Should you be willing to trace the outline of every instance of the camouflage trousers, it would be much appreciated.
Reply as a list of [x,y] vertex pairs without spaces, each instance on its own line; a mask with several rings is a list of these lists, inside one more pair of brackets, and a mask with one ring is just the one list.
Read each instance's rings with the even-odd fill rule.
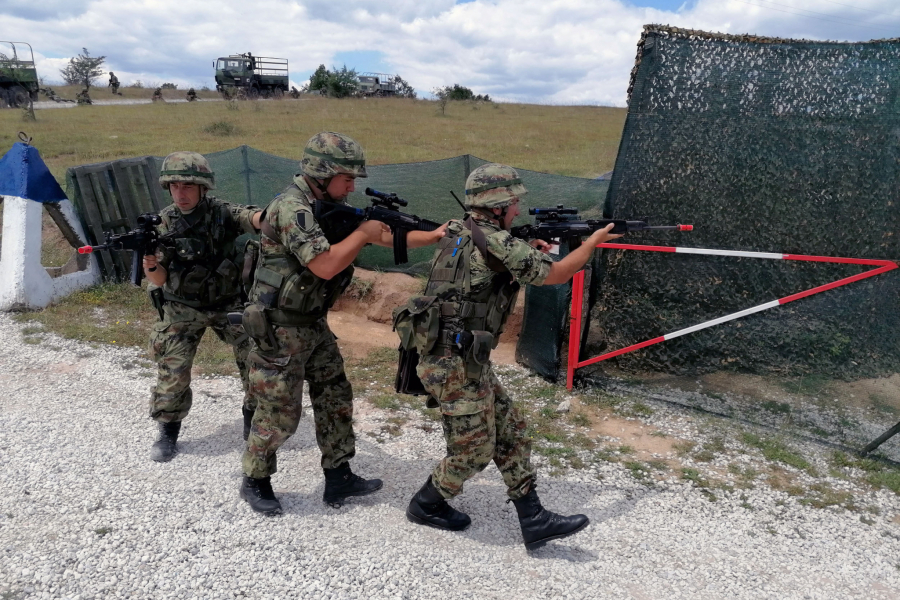
[[488,364],[483,370],[482,377],[477,380],[467,378],[465,363],[460,356],[441,357],[423,356],[417,368],[417,372],[427,391],[439,401],[442,414],[442,424],[447,447],[447,455],[435,468],[432,475],[433,483],[446,499],[462,493],[464,482],[482,470],[493,460],[500,472],[508,488],[507,495],[513,499],[519,499],[528,492],[537,474],[531,463],[531,442],[526,433],[526,423]]
[[296,327],[274,327],[278,348],[272,352],[262,352],[255,344],[250,356],[250,394],[257,404],[247,445],[242,461],[243,474],[255,478],[263,478],[277,472],[277,450],[296,432],[301,416],[303,382],[307,380],[312,405],[317,443],[322,455],[321,464],[322,468],[334,468],[344,464],[355,455],[355,436],[352,425],[353,414],[352,389],[344,370],[344,362],[334,336],[324,318],[313,324]]
[[[249,397],[248,370],[247,356],[251,347],[250,340],[243,332],[242,327],[229,324],[226,317],[227,310],[211,311],[195,309],[179,303],[167,302],[163,309],[164,318],[152,326],[149,347],[150,357],[158,365],[157,384],[151,389],[150,408],[150,417],[161,422],[173,422],[183,420],[192,407],[191,370],[199,344],[207,328],[211,328],[219,339],[231,345],[236,363],[239,370],[244,390],[244,407],[252,410],[256,407]],[[241,310],[236,306],[232,310]]]

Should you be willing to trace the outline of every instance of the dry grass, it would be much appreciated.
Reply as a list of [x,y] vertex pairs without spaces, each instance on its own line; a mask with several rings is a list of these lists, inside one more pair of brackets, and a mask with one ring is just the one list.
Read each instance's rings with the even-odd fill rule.
[[[299,159],[306,140],[319,131],[335,130],[348,134],[364,145],[370,164],[389,164],[443,159],[467,153],[531,170],[573,176],[594,177],[612,169],[624,123],[625,109],[604,107],[535,105],[453,102],[447,107],[446,116],[440,116],[436,102],[400,99],[332,99],[310,96],[299,99],[269,100],[238,103],[239,110],[229,110],[226,102],[179,103],[81,107],[37,111],[37,122],[24,124],[19,110],[0,111],[0,154],[5,153],[16,140],[16,132],[25,128],[55,177],[63,183],[67,167],[145,155],[164,155],[177,150],[189,149],[203,153],[221,151],[244,144],[280,156]],[[230,122],[238,133],[224,136],[206,131],[212,123]],[[153,90],[121,88],[124,93],[149,97]],[[98,99],[112,97],[103,87],[93,95]],[[170,97],[183,97],[183,90],[167,90]]]

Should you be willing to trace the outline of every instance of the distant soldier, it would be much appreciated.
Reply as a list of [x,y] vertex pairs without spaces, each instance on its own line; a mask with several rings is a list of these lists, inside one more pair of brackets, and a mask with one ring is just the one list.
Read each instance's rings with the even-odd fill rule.
[[292,86],[291,89],[290,95],[295,99],[299,98],[300,92],[295,88],[297,87]]
[[154,92],[152,98],[151,97],[152,102],[165,102],[165,101],[162,95],[162,89],[161,87],[157,87]]
[[76,94],[76,101],[78,105],[91,105],[92,101],[89,95],[89,90],[86,86],[82,91]]
[[121,95],[118,91],[120,84],[118,79],[113,72],[109,72],[109,78],[108,87],[111,88],[111,93],[115,95]]
[[157,230],[169,240],[156,255],[144,257],[143,265],[147,279],[153,286],[151,298],[161,317],[160,321],[153,325],[150,338],[150,356],[158,365],[157,382],[150,393],[150,417],[159,423],[160,437],[151,448],[151,460],[167,463],[177,452],[176,443],[182,422],[192,407],[191,370],[196,351],[206,330],[211,328],[219,339],[231,345],[245,392],[243,408],[244,440],[247,436],[255,407],[248,394],[248,355],[251,344],[240,325],[229,324],[226,313],[243,309],[241,298],[241,269],[236,263],[235,241],[241,234],[258,232],[261,211],[256,207],[230,204],[207,195],[207,191],[215,188],[214,175],[207,160],[202,155],[192,152],[174,152],[164,159],[159,180],[160,185],[169,191],[173,204],[160,211],[162,223]]
[[197,95],[194,89],[195,88],[191,88],[187,91],[186,98],[188,102],[192,102],[197,100]]

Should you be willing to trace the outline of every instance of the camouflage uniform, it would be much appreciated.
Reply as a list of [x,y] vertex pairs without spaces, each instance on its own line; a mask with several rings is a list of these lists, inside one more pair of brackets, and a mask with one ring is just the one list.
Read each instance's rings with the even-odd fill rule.
[[[508,488],[508,496],[514,499],[522,497],[527,491],[536,474],[530,460],[531,443],[525,432],[526,424],[489,364],[484,367],[479,379],[468,378],[466,360],[457,353],[447,356],[428,355],[421,357],[417,372],[429,394],[440,402],[443,429],[447,445],[447,455],[433,470],[433,483],[446,499],[462,493],[464,482],[483,469],[493,460],[500,471]],[[518,283],[541,285],[549,273],[551,264],[548,257],[524,242],[517,239],[480,215],[472,214],[473,221],[484,231],[489,252],[499,260]],[[485,259],[478,251],[472,251],[470,267],[471,292],[458,300],[462,302],[493,287],[500,273],[489,268]],[[447,238],[457,238],[465,227],[462,221],[450,221]]]
[[[425,293],[394,312],[394,326],[400,335],[402,353],[421,353],[416,371],[424,388],[440,406],[447,453],[409,503],[406,514],[411,522],[452,531],[463,530],[471,524],[471,518],[445,501],[462,492],[465,481],[494,461],[507,485],[507,495],[516,507],[526,548],[536,548],[551,540],[571,535],[588,524],[586,515],[562,516],[544,509],[535,490],[536,473],[530,461],[531,445],[524,420],[493,372],[489,357],[514,306],[520,284],[542,285],[554,269],[549,257],[506,231],[515,213],[509,211],[527,191],[514,168],[488,163],[472,171],[466,182],[466,207],[470,212],[465,222],[452,221],[434,256]],[[405,354],[401,354],[401,376],[403,369]],[[566,259],[568,269],[573,259]]]
[[111,89],[111,94],[118,94],[118,90],[120,86],[119,80],[114,74],[113,72],[109,72],[109,80],[108,85]]
[[[194,210],[203,213],[200,219],[175,241],[176,247],[162,247],[159,265],[167,270],[167,279],[162,288],[165,300],[162,320],[153,325],[150,341],[150,356],[158,365],[158,379],[150,398],[150,416],[161,423],[182,421],[192,406],[192,393],[190,386],[192,364],[201,339],[207,328],[211,328],[219,339],[231,345],[245,391],[244,407],[252,411],[255,407],[248,394],[248,377],[247,355],[250,350],[250,342],[240,326],[228,324],[226,313],[243,310],[239,287],[239,272],[234,262],[234,240],[244,233],[257,233],[250,221],[259,208],[230,204],[208,196],[203,198]],[[193,278],[188,272],[194,264],[202,264],[202,268],[212,272],[226,261],[232,266],[219,269],[221,278],[211,285],[219,289],[202,294],[206,298],[201,298],[195,293],[186,298],[178,284],[189,285],[185,280]],[[163,223],[157,228],[161,236],[168,234],[175,223],[185,217],[174,204],[159,212]],[[215,247],[215,253],[198,261],[179,260],[179,254],[190,248],[197,248],[196,244]],[[224,291],[225,296],[213,295]]]
[[197,95],[194,89],[195,88],[191,88],[187,91],[186,98],[188,102],[192,102],[197,100]]
[[76,94],[76,99],[77,105],[91,105],[92,101],[90,97],[88,88],[84,88],[82,91]]
[[157,87],[154,91],[152,98],[151,97],[152,102],[164,101],[164,98],[162,96],[162,92],[160,87]]
[[[242,465],[246,476],[264,479],[277,471],[276,451],[296,430],[300,419],[303,380],[309,382],[314,415],[317,441],[322,454],[322,468],[336,468],[355,456],[355,437],[352,426],[352,388],[345,374],[342,356],[326,320],[327,304],[320,304],[296,317],[309,322],[293,326],[272,323],[276,345],[266,351],[257,346],[251,355],[250,392],[258,404]],[[266,220],[278,239],[261,236],[260,261],[251,295],[251,302],[267,304],[265,294],[274,292],[261,281],[267,275],[267,256],[290,254],[303,267],[331,247],[314,216],[311,204],[315,198],[303,176],[297,174],[293,183],[266,208]],[[330,294],[336,298],[350,280],[352,267],[330,281],[334,287]]]

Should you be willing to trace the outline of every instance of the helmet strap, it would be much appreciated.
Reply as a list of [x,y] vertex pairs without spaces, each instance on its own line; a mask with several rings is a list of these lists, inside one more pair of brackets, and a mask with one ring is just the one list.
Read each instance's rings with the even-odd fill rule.
[[331,178],[324,180],[321,184],[319,180],[304,174],[303,178],[317,199],[330,199],[327,190],[328,182],[329,184]]

